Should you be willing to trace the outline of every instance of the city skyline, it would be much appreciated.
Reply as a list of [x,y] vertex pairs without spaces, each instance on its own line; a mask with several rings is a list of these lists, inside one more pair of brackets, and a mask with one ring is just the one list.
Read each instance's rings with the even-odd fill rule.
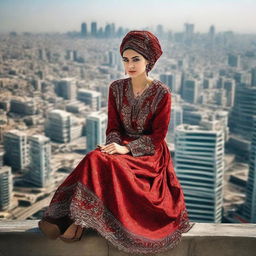
[[251,0],[242,1],[238,0],[209,1],[209,0],[174,1],[160,0],[161,4],[156,0],[124,1],[111,0],[109,1],[98,0],[94,1],[90,0],[83,1],[79,0],[72,1],[68,0],[61,1],[57,0],[34,1],[30,0],[25,1],[11,0],[12,1],[2,0],[0,4],[0,33],[5,33],[13,31],[18,32],[58,32],[79,31],[82,22],[86,22],[89,26],[92,21],[98,22],[98,27],[103,27],[109,23],[115,23],[117,28],[120,26],[131,29],[138,29],[144,27],[155,27],[159,24],[162,24],[166,30],[170,30],[174,32],[184,30],[184,23],[191,23],[195,24],[195,32],[208,32],[210,26],[214,24],[217,32],[230,30],[240,33],[256,33],[254,25],[254,11],[256,8],[256,2]]

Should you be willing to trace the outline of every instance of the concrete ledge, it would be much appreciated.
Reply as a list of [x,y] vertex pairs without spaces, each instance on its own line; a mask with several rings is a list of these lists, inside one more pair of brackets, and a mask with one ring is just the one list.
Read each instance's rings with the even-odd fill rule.
[[[43,235],[37,227],[38,220],[14,221],[7,220],[5,221],[0,221],[0,256],[85,256],[121,256],[130,255],[119,251],[115,248],[95,231],[91,229],[87,231],[81,241],[71,244],[67,244],[58,239],[56,240],[49,240]],[[217,256],[243,256],[256,255],[256,224],[220,224],[196,223],[189,232],[183,234],[182,241],[176,248],[172,249],[167,252],[158,254],[160,256]]]

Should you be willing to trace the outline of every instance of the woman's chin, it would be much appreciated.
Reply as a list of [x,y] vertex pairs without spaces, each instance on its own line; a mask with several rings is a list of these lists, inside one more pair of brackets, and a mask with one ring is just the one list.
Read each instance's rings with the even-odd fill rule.
[[135,72],[137,73],[132,74],[134,73],[128,73],[129,77],[134,78],[138,77],[143,74],[141,73]]

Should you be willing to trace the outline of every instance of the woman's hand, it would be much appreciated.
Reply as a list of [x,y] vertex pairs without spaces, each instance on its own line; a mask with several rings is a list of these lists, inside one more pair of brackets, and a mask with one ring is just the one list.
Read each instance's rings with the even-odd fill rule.
[[99,147],[102,153],[103,152],[110,154],[116,154],[114,153],[122,154],[126,154],[130,152],[130,149],[126,146],[122,146],[114,142],[106,145],[97,145],[97,147]]

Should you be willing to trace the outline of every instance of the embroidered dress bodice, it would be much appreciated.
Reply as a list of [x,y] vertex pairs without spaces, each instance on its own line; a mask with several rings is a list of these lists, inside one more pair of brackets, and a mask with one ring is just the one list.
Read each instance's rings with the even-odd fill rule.
[[[165,123],[169,121],[169,117],[167,113],[170,113],[170,105],[166,105],[167,100],[170,100],[170,89],[159,81],[155,79],[151,82],[150,86],[143,91],[139,97],[134,96],[133,90],[130,78],[115,81],[110,87],[109,100],[114,102],[111,104],[114,109],[109,109],[109,111],[115,113],[116,120],[109,118],[106,143],[115,142],[121,144],[124,138],[140,138],[140,140],[130,142],[126,145],[130,147],[132,154],[136,156],[147,154],[153,154],[155,147],[158,143],[156,137],[162,138],[163,134],[167,132]],[[153,125],[159,126],[154,131],[155,134],[151,136],[141,136],[144,135],[149,135],[153,133]],[[137,142],[141,145],[140,149],[136,146]],[[160,129],[162,124],[164,128]],[[158,134],[158,130],[162,135]],[[156,138],[156,143],[153,142]],[[161,120],[163,118],[166,120]]]

